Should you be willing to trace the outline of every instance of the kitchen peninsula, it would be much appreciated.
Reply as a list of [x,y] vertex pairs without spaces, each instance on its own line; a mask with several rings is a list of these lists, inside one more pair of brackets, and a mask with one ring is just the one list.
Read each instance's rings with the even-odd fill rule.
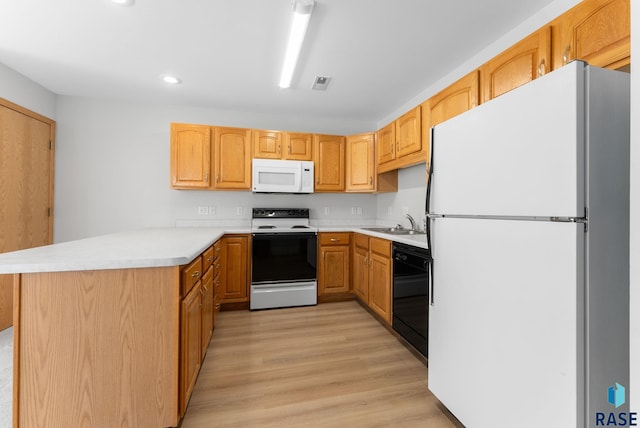
[[177,426],[180,416],[180,267],[197,257],[223,235],[223,229],[148,229],[80,240],[4,254],[0,263],[0,273],[15,273],[14,280],[14,372],[13,409],[15,426],[77,426],[80,421],[92,426]]
[[[82,420],[93,426],[177,426],[189,400],[184,397],[184,330],[184,286],[184,269],[226,234],[247,234],[249,228],[230,228],[183,228],[145,229],[67,242],[0,255],[0,274],[14,274],[14,391],[13,410],[16,426],[73,426]],[[319,227],[323,231],[357,232],[390,239],[390,235],[352,227]],[[398,240],[425,247],[425,236],[394,236]]]

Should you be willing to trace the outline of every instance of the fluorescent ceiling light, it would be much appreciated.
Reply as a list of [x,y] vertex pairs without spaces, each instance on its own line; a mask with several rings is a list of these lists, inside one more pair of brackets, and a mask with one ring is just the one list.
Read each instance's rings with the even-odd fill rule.
[[281,74],[279,85],[280,88],[286,88],[290,87],[293,75],[300,52],[311,15],[314,5],[314,0],[293,0],[293,15],[286,52]]
[[124,6],[129,6],[133,5],[134,1],[135,0],[111,0],[113,3]]

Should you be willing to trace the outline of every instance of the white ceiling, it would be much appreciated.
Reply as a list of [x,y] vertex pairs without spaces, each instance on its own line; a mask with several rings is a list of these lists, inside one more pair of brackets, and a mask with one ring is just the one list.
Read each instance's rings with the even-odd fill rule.
[[[282,90],[277,87],[291,13],[291,0],[137,0],[132,7],[122,7],[105,0],[0,0],[0,62],[58,94],[130,101],[158,102],[239,111],[341,117],[374,121],[380,119],[447,74],[482,49],[553,1],[549,0],[508,1],[502,0],[317,0],[291,89]],[[312,91],[311,86],[315,75],[332,77],[327,92]],[[184,81],[178,87],[169,87],[158,78],[162,73],[174,73]]]

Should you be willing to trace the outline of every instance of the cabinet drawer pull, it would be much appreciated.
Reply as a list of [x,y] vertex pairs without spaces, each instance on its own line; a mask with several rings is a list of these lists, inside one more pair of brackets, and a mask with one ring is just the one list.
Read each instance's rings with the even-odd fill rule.
[[340,242],[340,239],[338,238],[331,238],[330,241],[333,242]]
[[212,258],[211,256],[207,258],[208,263],[209,262],[213,262],[213,256]]
[[195,271],[192,275],[192,278],[195,278],[199,276],[200,274],[200,272],[199,271]]

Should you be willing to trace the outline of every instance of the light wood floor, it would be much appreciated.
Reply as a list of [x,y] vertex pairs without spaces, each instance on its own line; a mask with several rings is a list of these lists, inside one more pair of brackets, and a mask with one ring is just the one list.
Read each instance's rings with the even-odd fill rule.
[[461,427],[427,389],[427,370],[424,364],[354,300],[308,307],[259,311],[236,311],[220,313],[215,331],[181,428],[220,427]]

